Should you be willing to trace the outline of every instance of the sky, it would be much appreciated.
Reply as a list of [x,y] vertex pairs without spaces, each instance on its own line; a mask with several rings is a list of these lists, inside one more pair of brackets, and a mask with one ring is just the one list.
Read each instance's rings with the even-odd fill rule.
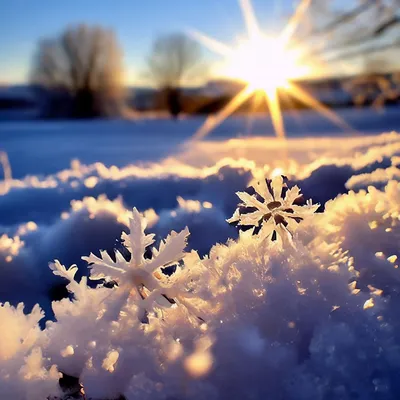
[[[63,31],[66,26],[81,23],[102,25],[115,31],[124,54],[124,61],[127,84],[140,84],[145,70],[145,60],[150,51],[153,40],[160,35],[173,32],[187,31],[191,29],[195,29],[229,44],[233,44],[241,36],[245,35],[245,27],[238,0],[0,0],[0,84],[23,83],[28,79],[30,63],[39,39],[54,36]],[[259,22],[263,29],[269,32],[276,32],[293,9],[293,0],[252,0]],[[205,53],[211,62],[217,62],[218,58],[210,53]]]

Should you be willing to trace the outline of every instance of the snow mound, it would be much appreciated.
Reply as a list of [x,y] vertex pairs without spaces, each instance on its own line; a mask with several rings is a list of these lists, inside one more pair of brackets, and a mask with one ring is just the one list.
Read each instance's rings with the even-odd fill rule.
[[[85,216],[91,221],[102,215],[122,216],[121,247],[82,257],[89,265],[89,276],[78,276],[78,266],[66,267],[57,260],[49,265],[53,274],[64,281],[70,296],[52,303],[54,318],[41,330],[37,324],[43,316],[37,306],[27,315],[7,304],[2,306],[21,336],[31,339],[21,340],[13,334],[1,342],[11,342],[2,352],[7,360],[0,371],[9,371],[16,386],[0,380],[1,388],[15,398],[25,392],[38,393],[34,399],[43,398],[42,392],[55,398],[57,370],[77,380],[76,395],[83,389],[89,399],[139,398],[158,399],[285,398],[289,399],[376,398],[396,399],[400,394],[397,373],[400,363],[400,332],[398,308],[399,274],[398,263],[400,183],[391,180],[382,191],[371,186],[368,191],[348,192],[328,202],[323,212],[315,213],[315,207],[301,198],[300,188],[287,186],[278,175],[270,181],[255,180],[251,192],[238,193],[242,202],[232,220],[247,228],[239,231],[238,239],[215,245],[207,256],[201,258],[196,251],[186,251],[190,230],[173,231],[156,244],[154,234],[148,233],[148,220],[135,209],[128,214],[120,201],[86,199],[74,205],[68,220]],[[213,208],[210,203],[178,198],[178,207],[173,213],[198,215]],[[8,237],[3,246],[8,253],[21,251],[21,244]],[[39,367],[40,376],[20,373],[33,366]],[[9,329],[3,329],[2,334],[9,335]],[[153,228],[164,219],[161,215]],[[95,229],[109,229],[107,225]]]
[[[206,144],[217,160],[210,166],[194,166],[172,158],[159,163],[119,168],[98,163],[86,166],[74,161],[71,168],[50,176],[10,181],[0,198],[0,392],[7,399],[66,399],[71,396],[96,400],[139,399],[319,399],[399,399],[400,391],[399,256],[400,228],[399,135],[393,133],[371,138],[353,138],[341,157],[327,154],[316,161],[287,160],[279,164],[261,164],[261,140],[228,142],[228,147],[244,147],[247,156],[258,148],[259,160],[217,158],[226,151],[220,144]],[[237,205],[236,191],[241,203]]]

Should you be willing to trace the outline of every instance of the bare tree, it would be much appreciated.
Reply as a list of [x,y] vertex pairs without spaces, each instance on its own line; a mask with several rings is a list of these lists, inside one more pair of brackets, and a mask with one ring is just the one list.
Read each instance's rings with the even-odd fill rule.
[[48,89],[52,96],[51,109],[48,113],[52,116],[57,112],[63,116],[69,116],[77,118],[87,118],[99,116],[114,116],[120,113],[123,103],[122,68],[122,56],[113,31],[96,26],[91,27],[84,24],[68,28],[58,37],[43,40],[39,42],[37,54],[34,59],[31,81]]
[[184,34],[177,33],[159,37],[154,43],[148,61],[148,71],[150,76],[162,93],[169,111],[171,115],[175,118],[179,115],[182,109],[182,87],[191,79],[196,79],[200,73],[200,69],[202,57],[201,48],[199,44]]
[[302,31],[296,37],[296,42],[308,42],[310,50],[305,53],[305,57],[318,58],[325,62],[331,63],[351,59],[373,53],[377,53],[400,46],[400,39],[399,32],[395,30],[400,27],[399,0],[349,0],[346,5],[347,9],[343,9],[343,2],[335,0],[328,1],[324,0],[303,0],[302,3],[309,3],[308,10],[301,25]]
[[392,101],[399,96],[399,81],[394,73],[391,78],[389,73],[391,64],[393,73],[396,67],[392,61],[397,57],[393,54],[400,49],[400,0],[349,0],[345,2],[338,0],[301,0],[297,10],[305,10],[297,21],[295,32],[292,33],[292,45],[305,49],[302,55],[303,61],[324,73],[328,72],[333,75],[358,75],[353,82],[346,82],[345,88],[351,88],[351,92],[355,94],[356,102],[370,101],[374,95],[380,105],[386,99]]

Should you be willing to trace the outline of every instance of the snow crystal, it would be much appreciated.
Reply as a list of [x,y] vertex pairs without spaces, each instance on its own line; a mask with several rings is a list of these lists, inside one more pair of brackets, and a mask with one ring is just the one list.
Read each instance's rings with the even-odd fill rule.
[[[70,168],[49,176],[8,180],[6,193],[0,196],[1,235],[0,240],[0,363],[0,394],[6,399],[30,400],[67,399],[68,388],[60,382],[70,379],[75,393],[82,390],[92,400],[169,399],[217,400],[224,398],[257,399],[398,399],[400,395],[398,372],[400,367],[399,270],[400,209],[399,156],[399,134],[392,133],[373,137],[351,138],[340,156],[343,139],[295,140],[288,142],[289,155],[301,152],[304,156],[279,164],[276,159],[263,166],[268,145],[270,154],[278,149],[272,140],[251,139],[199,144],[197,149],[187,149],[178,158],[141,166],[107,167],[100,163],[85,165],[75,160]],[[200,149],[209,154],[209,166],[189,164],[184,159]],[[238,231],[224,221],[238,208],[230,220],[243,228]],[[236,153],[242,160],[221,159],[224,155]],[[311,152],[318,152],[318,160],[312,160]],[[237,208],[236,190],[242,204]]]

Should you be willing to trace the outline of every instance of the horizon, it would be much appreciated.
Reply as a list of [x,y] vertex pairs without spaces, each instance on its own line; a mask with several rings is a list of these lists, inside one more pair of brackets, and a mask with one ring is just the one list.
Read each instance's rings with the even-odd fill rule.
[[[182,89],[198,89],[203,88],[208,85],[212,83],[222,83],[222,82],[234,84],[241,84],[245,85],[246,83],[238,78],[231,77],[225,76],[216,76],[214,77],[210,77],[210,79],[205,79],[204,81],[194,85],[182,85]],[[347,75],[343,74],[339,75],[333,75],[317,76],[313,76],[305,77],[300,79],[292,80],[299,82],[322,82],[332,80],[348,79],[357,75]],[[123,85],[124,88],[138,90],[138,89],[147,90],[158,90],[159,88],[155,85],[147,84],[143,84],[140,82],[127,83]],[[0,88],[27,87],[38,85],[28,81],[16,82],[10,82],[8,83],[0,81]],[[390,74],[396,71],[388,71],[383,74]]]
[[[145,4],[123,0],[116,5],[111,5],[105,2],[99,4],[93,0],[86,0],[83,4],[77,0],[72,0],[68,4],[43,0],[40,4],[34,3],[25,4],[22,0],[8,1],[0,4],[0,36],[7,39],[0,42],[0,53],[8,55],[0,62],[1,85],[29,84],[29,68],[39,39],[56,36],[68,26],[84,23],[91,25],[101,25],[114,31],[124,55],[125,86],[144,87],[152,87],[143,75],[146,68],[146,58],[150,51],[153,41],[160,35],[175,32],[187,32],[191,29],[201,31],[229,45],[234,45],[246,32],[245,23],[238,0],[203,0],[201,4],[195,3],[188,4],[183,0],[173,0],[167,4],[162,0],[149,0]],[[253,0],[253,6],[260,24],[264,32],[272,36],[280,30],[295,7],[294,3],[289,0]],[[210,80],[232,78],[228,76],[222,59],[203,47],[204,60],[210,64],[210,74],[188,86],[192,87],[201,86]],[[349,75],[341,71],[327,69],[320,73],[306,77],[311,79],[325,77]]]

